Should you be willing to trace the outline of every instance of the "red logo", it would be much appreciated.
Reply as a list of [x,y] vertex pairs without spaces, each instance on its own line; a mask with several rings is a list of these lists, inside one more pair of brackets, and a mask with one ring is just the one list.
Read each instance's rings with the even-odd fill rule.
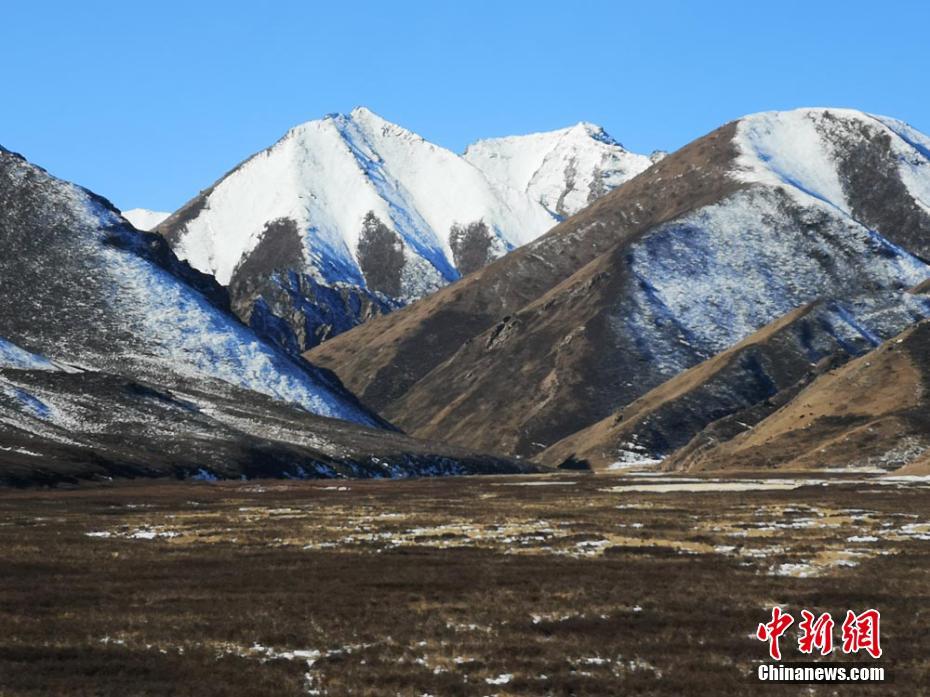
[[[877,660],[882,654],[880,643],[880,612],[874,609],[869,609],[858,615],[849,609],[841,628],[842,634],[841,650],[845,654],[854,654],[864,650]],[[823,656],[829,655],[834,650],[834,639],[833,635],[835,623],[830,613],[824,613],[818,616],[806,609],[801,611],[802,620],[798,625],[799,632],[798,649],[803,654],[811,654],[816,650]],[[769,642],[769,653],[772,660],[781,661],[780,639],[795,621],[792,615],[784,612],[777,606],[772,608],[770,622],[758,624],[756,636],[760,641]]]
[[870,609],[858,615],[849,610],[842,626],[843,643],[842,647],[843,653],[856,653],[864,649],[874,658],[878,658],[883,654],[880,645],[880,614],[878,610]]
[[833,634],[834,622],[829,612],[822,614],[815,620],[815,616],[807,610],[801,610],[803,619],[799,624],[801,635],[798,642],[799,649],[802,653],[811,654],[815,648],[819,650],[821,655],[829,655],[833,649]]
[[772,618],[770,622],[765,624],[759,624],[757,630],[757,638],[761,641],[769,641],[769,655],[775,660],[781,660],[781,654],[779,646],[779,639],[794,622],[793,617],[789,614],[784,614],[778,606],[772,608]]

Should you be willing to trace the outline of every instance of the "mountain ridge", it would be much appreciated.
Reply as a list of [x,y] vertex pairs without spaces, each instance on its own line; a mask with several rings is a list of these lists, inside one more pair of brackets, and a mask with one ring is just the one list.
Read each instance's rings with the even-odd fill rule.
[[[880,311],[882,292],[901,292],[927,278],[928,266],[921,260],[930,229],[924,186],[928,170],[919,135],[896,122],[842,110],[807,109],[754,115],[731,123],[669,156],[532,243],[429,299],[311,350],[310,359],[337,370],[358,394],[408,431],[422,436],[441,432],[453,442],[472,442],[528,457],[600,419],[686,369],[717,354],[797,306],[819,299],[830,300],[875,344],[902,328]],[[886,205],[908,213],[908,227],[898,227],[871,193],[882,190]],[[779,144],[799,132],[807,138],[801,145],[820,153],[814,160]],[[542,268],[555,283],[547,286],[533,279],[532,268]],[[564,255],[581,247],[598,250],[569,262]],[[864,191],[861,173],[874,168],[873,188]],[[441,349],[441,356],[423,356],[417,342]],[[406,338],[398,343],[391,326],[404,324]],[[919,302],[906,311],[921,316],[927,308]]]
[[73,482],[117,477],[166,476],[190,477],[287,476],[296,477],[393,476],[527,470],[531,465],[420,441],[402,435],[345,389],[335,376],[265,341],[231,314],[225,289],[175,256],[162,236],[133,229],[104,197],[53,177],[21,156],[0,149],[0,293],[0,441],[0,481],[12,484]]
[[[290,329],[294,336],[288,343],[306,349],[361,322],[425,296],[541,234],[557,222],[557,216],[533,197],[504,181],[492,179],[468,159],[429,142],[359,106],[348,115],[334,114],[293,127],[281,140],[239,164],[156,227],[178,253],[199,269],[213,274],[232,291],[234,311],[260,332],[270,325]],[[249,264],[251,257],[271,247],[284,248],[278,237],[291,237],[289,257]],[[619,146],[588,137],[587,146],[637,159]],[[605,188],[623,177],[615,172]],[[261,266],[263,273],[249,272]]]

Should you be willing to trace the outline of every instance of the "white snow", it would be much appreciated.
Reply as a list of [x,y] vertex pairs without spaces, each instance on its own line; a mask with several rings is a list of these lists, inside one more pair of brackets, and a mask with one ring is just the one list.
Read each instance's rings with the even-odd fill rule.
[[286,217],[296,222],[303,237],[306,270],[320,282],[365,285],[357,260],[357,247],[364,219],[369,210],[400,236],[409,268],[402,291],[407,300],[417,298],[457,278],[448,237],[452,225],[483,221],[500,240],[500,252],[529,241],[551,227],[555,221],[545,209],[522,192],[493,184],[467,160],[383,119],[363,107],[344,115],[333,115],[295,127],[270,148],[254,156],[217,185],[200,214],[188,224],[175,251],[201,271],[213,273],[221,283],[228,284],[236,264],[255,247],[267,222]]
[[485,683],[493,685],[502,685],[510,683],[513,678],[513,674],[505,673],[493,678],[485,678]]
[[481,140],[467,147],[463,157],[483,171],[492,181],[524,192],[554,213],[574,214],[596,197],[597,191],[591,192],[598,179],[602,184],[601,194],[613,189],[651,166],[654,162],[650,157],[630,152],[608,135],[598,125],[582,122],[571,127],[548,132]]
[[907,124],[892,118],[868,114],[851,109],[826,109],[803,109],[755,114],[740,120],[736,141],[741,152],[738,162],[737,178],[750,183],[785,185],[797,197],[811,196],[849,215],[850,208],[840,181],[829,137],[854,122],[866,137],[873,140],[887,137],[896,160],[902,181],[918,205],[930,213],[930,139]]
[[670,484],[651,483],[620,485],[603,490],[617,493],[640,492],[664,493],[671,492],[696,492],[745,491],[790,490],[805,486],[820,484],[822,480],[759,479],[761,480],[729,481],[712,480],[703,482],[690,482]]
[[823,118],[823,110],[801,110],[759,113],[742,119],[739,123],[736,141],[741,151],[738,161],[740,179],[754,183],[761,183],[774,186],[787,185],[794,191],[799,190],[838,208],[845,213],[849,213],[849,205],[840,182],[836,164],[818,127],[818,121]]
[[[811,217],[826,233],[814,236],[805,230],[784,206],[786,198],[770,188],[756,187],[736,192],[720,202],[695,211],[675,221],[656,228],[633,245],[628,256],[633,277],[640,282],[632,288],[631,307],[616,315],[613,325],[619,335],[635,337],[650,350],[649,362],[670,377],[700,360],[728,348],[780,316],[819,297],[837,297],[849,299],[836,307],[829,320],[836,335],[873,339],[879,317],[869,317],[869,307],[856,305],[855,297],[864,286],[899,294],[898,302],[925,314],[906,293],[898,292],[930,277],[930,267],[835,208],[801,192],[806,204],[797,214]],[[826,268],[820,258],[826,255],[833,263]],[[679,330],[677,335],[668,331],[669,321]],[[790,264],[792,274],[783,273]]]
[[405,260],[400,301],[410,302],[458,278],[450,241],[451,226],[483,222],[492,236],[492,254],[498,256],[543,234],[559,220],[554,210],[565,187],[565,168],[574,169],[574,188],[565,196],[562,207],[573,213],[586,204],[595,171],[599,172],[607,191],[651,165],[650,158],[628,152],[596,126],[583,123],[567,129],[528,136],[478,141],[462,157],[360,107],[345,115],[337,114],[296,126],[270,148],[252,157],[220,182],[208,195],[205,207],[187,225],[174,249],[197,269],[215,275],[220,283],[228,285],[236,265],[256,247],[267,223],[283,218],[294,220],[303,239],[304,271],[325,285],[347,284],[366,287],[357,252],[364,220],[369,211],[400,236]]
[[31,456],[36,457],[41,457],[41,453],[39,453],[23,448],[9,447],[0,445],[0,451],[9,452]]
[[[159,266],[126,249],[106,242],[109,234],[136,234],[122,228],[123,219],[79,186],[55,179],[32,165],[24,164],[35,176],[44,177],[55,189],[54,196],[59,209],[69,211],[67,226],[76,259],[95,271],[92,283],[100,285],[101,300],[109,304],[106,315],[119,318],[120,326],[133,340],[116,340],[102,353],[93,343],[83,344],[79,335],[70,342],[60,342],[44,347],[48,357],[35,355],[4,339],[0,339],[0,367],[75,370],[63,361],[75,361],[92,369],[118,369],[132,363],[134,375],[172,375],[184,378],[212,378],[300,406],[312,413],[375,426],[375,420],[311,368],[262,340],[249,328],[212,305],[204,296]],[[68,416],[42,395],[37,396],[5,379],[0,381],[0,389],[35,417],[60,422]]]
[[150,231],[166,219],[170,214],[169,212],[157,211],[141,208],[135,208],[121,212],[123,217],[131,223],[135,228],[145,231]]
[[211,377],[301,406],[312,413],[373,425],[374,421],[358,407],[319,381],[284,353],[261,341],[251,330],[215,308],[203,297],[166,272],[129,252],[108,246],[100,250],[106,261],[104,269],[117,289],[113,296],[125,321],[134,328],[136,336],[146,338],[149,350],[162,361],[168,361],[175,372],[193,377]]

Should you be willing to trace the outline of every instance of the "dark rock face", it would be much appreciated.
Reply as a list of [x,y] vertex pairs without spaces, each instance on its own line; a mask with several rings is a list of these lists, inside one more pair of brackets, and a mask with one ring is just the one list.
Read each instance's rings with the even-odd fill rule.
[[857,120],[845,119],[827,112],[822,127],[823,135],[832,141],[837,157],[842,185],[852,206],[855,217],[874,229],[881,231],[886,238],[925,260],[930,260],[930,213],[915,202],[898,173],[898,156],[893,152],[890,134],[876,132],[875,128]]
[[402,283],[405,260],[402,241],[397,233],[386,226],[373,212],[369,211],[363,223],[363,228],[359,239],[357,252],[359,264],[362,270],[368,288],[391,297],[398,297],[402,295]]
[[462,275],[466,275],[484,267],[493,260],[494,238],[484,221],[477,221],[464,225],[453,224],[450,233],[450,242],[456,267]]
[[608,190],[604,181],[603,174],[600,168],[595,168],[589,187],[587,200],[589,204],[600,198],[606,194]]
[[239,299],[244,295],[241,291],[237,291],[235,287],[247,284],[253,284],[278,272],[297,267],[303,259],[301,236],[296,222],[289,218],[281,218],[266,224],[259,242],[251,253],[240,261],[233,274],[230,284],[231,293]]
[[353,286],[335,287],[319,283],[309,275],[291,270],[304,266],[301,237],[296,222],[285,218],[268,223],[257,246],[237,267],[230,282],[229,291],[233,311],[259,334],[296,355],[375,316],[389,312],[400,305],[382,295]]
[[318,283],[310,275],[283,271],[259,279],[246,298],[251,298],[251,304],[243,303],[237,311],[242,319],[261,335],[298,354],[377,316],[385,314],[399,307],[399,303],[389,301],[382,296],[354,286],[334,287]]
[[559,197],[556,203],[555,212],[562,220],[568,217],[568,212],[566,211],[564,203],[567,196],[576,188],[577,167],[575,159],[571,159],[566,166],[563,172],[564,184],[564,188]]

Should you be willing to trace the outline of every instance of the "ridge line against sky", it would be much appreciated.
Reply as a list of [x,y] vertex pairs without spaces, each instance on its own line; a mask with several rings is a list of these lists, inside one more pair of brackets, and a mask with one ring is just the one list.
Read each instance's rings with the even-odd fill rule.
[[270,145],[296,124],[362,105],[439,145],[460,153],[473,140],[563,128],[584,120],[598,124],[632,151],[672,150],[732,119],[757,111],[814,106],[847,107],[903,119],[922,131],[930,131],[930,101],[921,86],[930,70],[924,29],[930,25],[930,3],[896,0],[883,3],[785,0],[773,8],[726,0],[707,3],[661,0],[649,3],[587,1],[490,3],[360,2],[349,4],[220,2],[131,4],[90,0],[81,4],[37,1],[4,7],[6,31],[0,47],[0,74],[6,99],[0,114],[0,143],[60,176],[91,188],[125,209],[136,207],[173,210],[247,156]]

